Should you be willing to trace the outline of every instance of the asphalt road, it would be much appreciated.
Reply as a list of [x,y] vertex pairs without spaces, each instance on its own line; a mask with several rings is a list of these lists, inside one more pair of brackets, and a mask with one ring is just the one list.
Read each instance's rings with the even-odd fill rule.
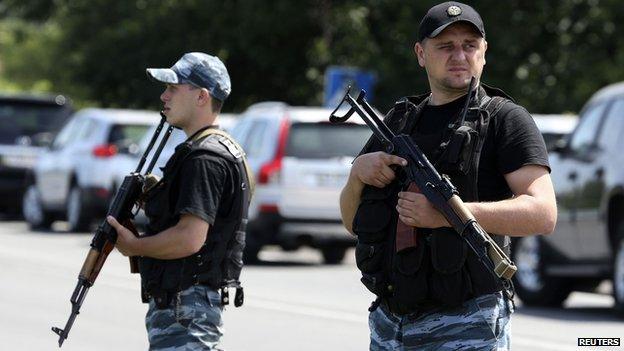
[[[310,250],[284,254],[275,248],[261,252],[263,263],[245,268],[242,278],[246,289],[245,305],[241,308],[227,307],[225,314],[226,333],[222,346],[228,350],[301,350],[366,350],[368,346],[367,309],[372,297],[359,282],[359,277],[351,253],[345,265],[322,266],[320,254]],[[52,232],[30,232],[23,222],[0,222],[0,350],[58,350],[56,335],[51,332],[51,326],[63,327],[70,312],[69,298],[77,281],[76,277],[88,250],[91,234],[66,233],[61,222]],[[127,259],[114,251],[88,295],[63,350],[147,350],[147,342],[143,322],[146,306],[140,303],[138,276],[129,274]],[[611,312],[612,298],[607,294],[574,293],[566,303],[566,309],[527,308],[519,304],[513,319],[513,350],[624,350],[624,347],[577,347],[577,337],[624,337],[624,319],[620,319]]]

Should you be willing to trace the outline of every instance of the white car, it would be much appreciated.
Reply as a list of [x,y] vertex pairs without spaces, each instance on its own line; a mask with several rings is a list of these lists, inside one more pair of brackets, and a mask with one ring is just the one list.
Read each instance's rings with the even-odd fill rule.
[[126,154],[131,153],[148,129],[159,122],[160,116],[155,112],[127,110],[87,108],[76,113],[57,135],[50,148],[43,153],[36,164],[23,200],[23,215],[32,228],[49,227],[54,220],[66,218],[69,223],[69,231],[83,231],[88,230],[93,220],[104,216],[110,201],[120,183],[116,179],[115,175],[120,172],[130,173],[132,169],[123,169],[122,162],[118,162]]
[[372,133],[360,118],[352,117],[350,123],[331,125],[328,120],[332,110],[318,107],[295,107],[279,102],[266,102],[253,105],[243,113],[232,134],[245,150],[251,167],[256,177],[256,189],[250,208],[245,257],[247,261],[254,261],[263,245],[276,244],[287,250],[294,250],[304,245],[321,249],[325,263],[339,263],[343,259],[347,248],[355,245],[356,239],[342,226],[339,208],[339,194],[347,179],[352,162]]
[[532,114],[533,118],[545,141],[547,149],[550,151],[554,149],[558,143],[574,130],[578,122],[578,116],[570,114]]

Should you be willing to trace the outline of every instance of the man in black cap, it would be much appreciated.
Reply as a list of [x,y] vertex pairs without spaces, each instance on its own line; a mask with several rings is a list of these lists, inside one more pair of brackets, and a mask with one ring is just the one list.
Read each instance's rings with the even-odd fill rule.
[[[422,194],[402,187],[395,165],[405,165],[406,160],[383,152],[383,146],[373,137],[354,161],[348,182],[341,194],[340,202],[343,221],[348,230],[357,235],[356,260],[364,285],[379,298],[370,307],[371,350],[454,350],[458,349],[507,350],[510,346],[509,318],[513,310],[512,289],[504,289],[500,281],[487,271],[445,219]],[[409,134],[440,173],[448,175],[472,214],[498,245],[509,253],[509,237],[552,233],[556,220],[556,204],[544,142],[529,113],[501,91],[480,83],[487,47],[483,20],[471,6],[457,2],[445,2],[431,8],[421,21],[414,50],[419,63],[428,75],[430,93],[399,100],[384,120],[395,132]],[[397,227],[414,227],[417,243],[406,248],[396,245]]]
[[171,69],[147,69],[147,74],[152,79],[166,84],[166,88],[160,97],[164,104],[163,111],[171,125],[183,129],[189,139],[178,146],[163,170],[163,178],[144,193],[145,202],[144,209],[149,221],[144,236],[136,237],[112,217],[107,220],[118,232],[117,249],[126,256],[138,256],[144,301],[149,303],[146,321],[150,350],[215,350],[223,333],[221,316],[224,305],[229,303],[228,288],[236,288],[235,305],[242,305],[242,289],[238,280],[241,271],[247,210],[253,185],[242,149],[215,124],[223,102],[230,94],[230,79],[224,64],[215,56],[195,52],[185,54]]

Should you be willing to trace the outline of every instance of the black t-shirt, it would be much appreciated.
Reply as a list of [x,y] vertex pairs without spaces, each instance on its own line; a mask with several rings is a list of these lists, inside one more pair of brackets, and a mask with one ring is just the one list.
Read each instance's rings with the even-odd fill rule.
[[235,198],[235,188],[237,173],[233,165],[222,157],[206,152],[192,154],[182,161],[179,171],[171,177],[169,165],[164,168],[163,182],[159,184],[157,189],[152,190],[145,204],[145,213],[149,220],[147,231],[148,235],[155,234],[177,224],[182,214],[190,214],[201,218],[212,226],[222,218],[229,216],[232,209],[236,207],[232,203]]
[[[546,167],[550,170],[546,148],[543,138],[531,116],[526,109],[516,104],[508,102],[500,111],[491,118],[488,126],[487,135],[482,150],[479,166],[478,192],[480,201],[495,201],[509,198],[512,193],[503,175],[517,170],[526,165],[538,165]],[[414,140],[428,157],[431,157],[442,141],[442,137],[448,124],[458,120],[465,103],[465,96],[446,104],[434,106],[429,104],[425,106],[416,127],[421,140]],[[436,159],[430,159],[435,165]]]
[[[531,116],[524,108],[514,103],[508,102],[503,107],[490,121],[480,159],[478,185],[479,201],[496,201],[510,198],[512,193],[503,175],[517,170],[526,165],[538,165],[546,167],[550,170],[546,148],[543,138]],[[465,96],[443,105],[425,105],[411,135],[415,142],[432,163],[436,164],[436,151],[442,140],[448,125],[459,119],[465,103]],[[376,151],[380,143],[368,143],[362,153]],[[372,138],[377,139],[373,134]]]

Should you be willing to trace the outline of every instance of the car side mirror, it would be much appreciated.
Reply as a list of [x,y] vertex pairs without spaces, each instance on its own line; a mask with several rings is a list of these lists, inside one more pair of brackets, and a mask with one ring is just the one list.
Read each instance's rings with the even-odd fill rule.
[[569,147],[569,146],[568,142],[566,138],[561,138],[554,143],[551,150],[548,150],[554,152],[561,154],[565,154]]

